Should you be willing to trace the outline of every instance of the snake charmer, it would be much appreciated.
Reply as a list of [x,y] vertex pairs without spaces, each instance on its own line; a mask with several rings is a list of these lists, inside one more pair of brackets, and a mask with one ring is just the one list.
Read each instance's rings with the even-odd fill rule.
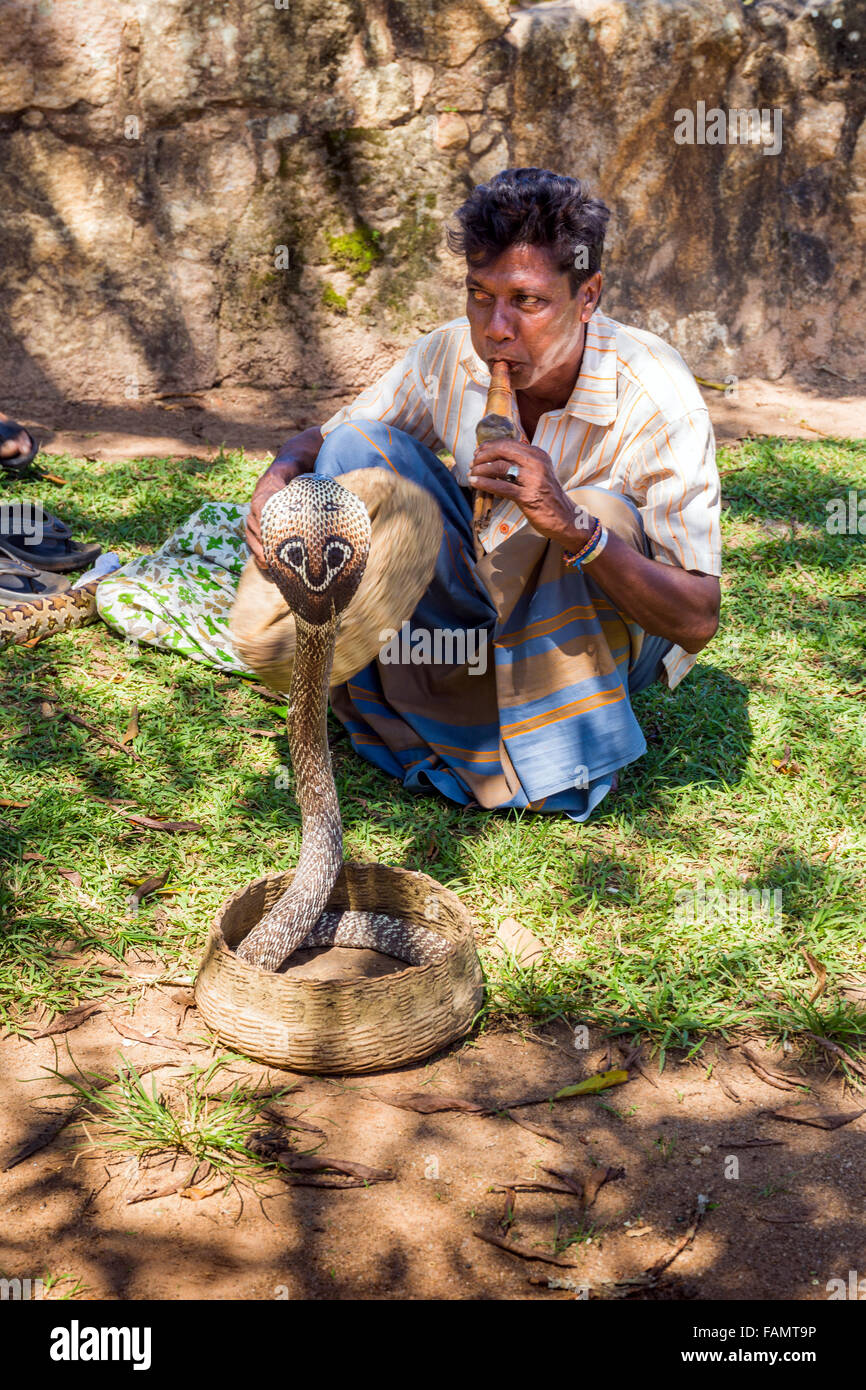
[[720,491],[710,417],[694,378],[678,353],[653,333],[627,326],[601,313],[602,255],[609,210],[581,181],[539,169],[514,169],[475,189],[458,210],[448,240],[466,264],[466,312],[419,338],[390,370],[332,418],[289,439],[258,482],[250,504],[205,503],[156,553],[134,560],[99,584],[95,598],[101,618],[129,638],[163,647],[236,674],[255,674],[277,691],[289,692],[296,647],[296,618],[266,569],[259,522],[266,502],[304,473],[337,481],[363,501],[372,524],[365,578],[341,615],[329,680],[331,704],[358,754],[410,788],[489,808],[527,808],[585,820],[615,784],[618,770],[642,756],[647,746],[631,700],[656,681],[674,691],[716,631],[720,604]]
[[[294,643],[281,641],[283,598],[265,576],[258,518],[269,497],[304,472],[336,479],[364,468],[384,469],[415,483],[435,499],[444,525],[432,580],[400,629],[376,633],[379,649],[364,667],[331,688],[331,703],[358,753],[411,788],[432,788],[461,803],[562,812],[582,821],[609,791],[618,769],[642,755],[646,745],[630,701],[657,679],[674,690],[716,631],[720,604],[720,498],[712,426],[694,378],[677,352],[655,335],[614,321],[601,312],[601,257],[609,211],[580,181],[538,169],[516,169],[477,188],[459,209],[448,240],[466,258],[466,314],[421,337],[385,375],[333,418],[288,440],[257,484],[246,525],[250,551],[231,625],[238,653],[265,679],[283,689]],[[476,435],[496,363],[507,364],[512,435],[478,445]],[[487,661],[466,662],[465,653],[484,649]],[[485,508],[473,506],[480,493],[493,502]]]

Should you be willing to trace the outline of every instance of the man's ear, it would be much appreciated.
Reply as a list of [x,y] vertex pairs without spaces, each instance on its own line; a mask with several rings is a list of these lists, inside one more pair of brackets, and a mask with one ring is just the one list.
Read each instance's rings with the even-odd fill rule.
[[582,322],[588,322],[596,308],[600,300],[603,282],[602,272],[597,271],[586,280],[581,286],[579,292],[581,299],[580,317]]

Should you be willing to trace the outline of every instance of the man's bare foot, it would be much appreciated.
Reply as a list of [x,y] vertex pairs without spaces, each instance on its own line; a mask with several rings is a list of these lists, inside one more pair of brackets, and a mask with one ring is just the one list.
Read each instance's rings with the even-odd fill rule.
[[15,468],[22,468],[33,459],[38,450],[37,443],[26,429],[0,412],[0,460],[8,460],[10,465],[14,464]]

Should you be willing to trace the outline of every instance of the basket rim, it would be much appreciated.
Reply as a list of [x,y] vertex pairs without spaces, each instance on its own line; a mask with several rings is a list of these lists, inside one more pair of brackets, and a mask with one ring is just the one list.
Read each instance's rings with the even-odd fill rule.
[[263,970],[237,956],[227,944],[221,928],[222,916],[235,899],[257,885],[283,878],[294,870],[272,871],[239,888],[222,902],[211,922],[209,933],[210,944],[215,951],[241,971],[262,980],[273,981],[277,990],[287,985],[298,992],[313,988],[320,990],[351,990],[361,992],[369,988],[379,990],[408,975],[417,980],[427,973],[449,967],[461,946],[468,941],[475,951],[475,920],[454,890],[446,888],[425,872],[374,862],[344,860],[341,871],[359,869],[385,869],[398,874],[426,880],[433,888],[453,896],[466,916],[465,926],[452,941],[429,927],[448,947],[444,957],[437,961],[429,961],[419,966],[404,963],[403,968],[381,976],[321,980],[292,977],[287,973]]

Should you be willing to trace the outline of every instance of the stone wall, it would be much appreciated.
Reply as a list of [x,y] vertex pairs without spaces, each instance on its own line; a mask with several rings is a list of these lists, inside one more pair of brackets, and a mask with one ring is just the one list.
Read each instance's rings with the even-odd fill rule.
[[[861,381],[866,373],[866,80],[866,0],[818,0],[813,7],[773,0],[576,0],[521,8],[496,0],[2,0],[3,57],[0,72],[0,392],[82,400],[118,400],[229,383],[354,389],[368,382],[418,333],[462,311],[461,267],[444,247],[443,224],[469,188],[510,164],[541,164],[588,178],[613,209],[604,308],[673,340],[700,376],[813,374],[820,365]],[[710,108],[774,108],[782,113],[782,149],[767,155],[760,143],[677,144],[677,111]]]

